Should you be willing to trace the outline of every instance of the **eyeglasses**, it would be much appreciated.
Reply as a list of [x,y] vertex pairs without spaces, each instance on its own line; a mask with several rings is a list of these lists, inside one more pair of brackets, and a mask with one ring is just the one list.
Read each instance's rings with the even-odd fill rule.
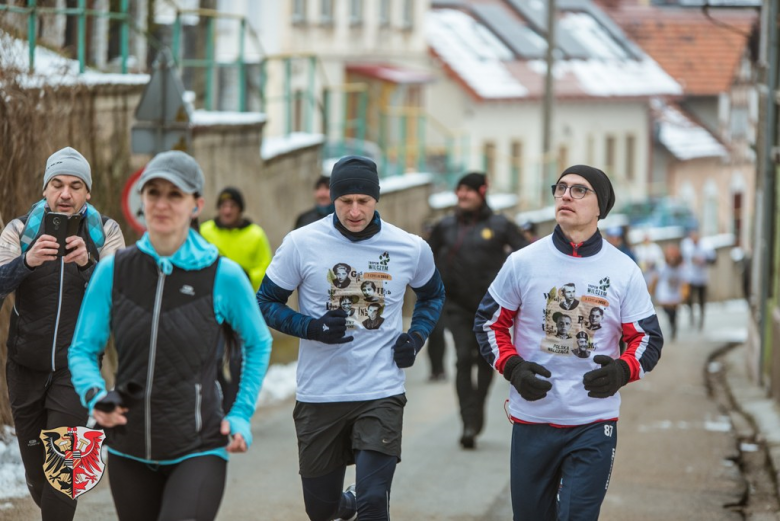
[[575,199],[583,199],[588,192],[596,192],[582,185],[575,185],[569,186],[564,183],[558,183],[551,186],[553,196],[556,198],[562,198],[568,189],[571,197]]

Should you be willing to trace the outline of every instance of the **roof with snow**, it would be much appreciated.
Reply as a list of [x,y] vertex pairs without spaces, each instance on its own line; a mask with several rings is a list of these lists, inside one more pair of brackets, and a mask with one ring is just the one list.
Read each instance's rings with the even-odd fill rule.
[[[543,96],[546,71],[546,0],[485,0],[435,1],[426,19],[426,33],[431,53],[442,61],[445,71],[475,98],[484,100],[537,99]],[[682,94],[681,86],[651,58],[625,36],[622,30],[589,0],[560,0],[556,35],[555,94],[557,98],[629,98]]]
[[606,8],[610,15],[634,41],[659,63],[661,67],[679,82],[687,95],[715,95],[728,90],[735,76],[738,64],[748,44],[748,36],[757,17],[756,11],[747,9],[726,9],[710,10],[710,19],[699,9],[686,9],[678,7],[649,6],[617,4],[615,8]]
[[658,140],[667,150],[679,160],[684,161],[693,159],[713,157],[724,157],[728,155],[726,147],[705,128],[697,123],[680,108],[666,103],[658,99],[654,99],[651,103],[654,118],[658,127]]
[[104,73],[88,69],[80,75],[78,61],[69,59],[39,45],[35,47],[33,72],[27,72],[29,68],[29,47],[27,41],[15,38],[0,30],[0,69],[13,69],[21,71],[17,79],[22,86],[33,88],[45,85],[143,85],[149,82],[149,74],[130,74]]

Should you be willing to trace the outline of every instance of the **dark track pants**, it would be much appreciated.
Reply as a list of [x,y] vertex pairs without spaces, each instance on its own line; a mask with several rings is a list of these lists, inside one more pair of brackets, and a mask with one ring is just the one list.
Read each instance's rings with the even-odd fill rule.
[[428,344],[426,348],[428,352],[430,363],[430,373],[432,378],[440,377],[445,375],[444,361],[445,347],[446,346],[444,333],[445,327],[443,317],[441,317],[428,337]]
[[[390,492],[397,461],[396,457],[369,450],[355,451],[357,512],[359,521],[386,521],[390,520],[389,511]],[[343,466],[323,476],[312,478],[301,477],[306,511],[311,521],[327,521],[351,515],[349,501],[343,492],[346,467]]]
[[85,426],[88,418],[87,410],[81,406],[80,401],[72,385],[70,372],[67,368],[59,369],[54,372],[31,370],[8,359],[6,367],[6,375],[9,391],[10,404],[28,488],[35,503],[40,507],[43,521],[70,521],[74,518],[77,502],[55,489],[48,482],[44,473],[45,450],[40,438],[41,430],[63,427]]
[[702,329],[704,321],[707,289],[706,285],[701,285],[689,284],[688,304],[690,311],[690,322],[691,326],[694,326],[694,299],[698,300],[700,313],[699,318],[699,329]]
[[[477,433],[481,432],[484,424],[484,412],[486,400],[495,371],[481,355],[478,342],[473,331],[474,319],[474,313],[455,305],[445,306],[447,317],[447,326],[453,335],[457,357],[456,368],[456,389],[459,401],[461,417],[465,428],[472,428]],[[474,379],[473,370],[476,365],[476,382]]]
[[527,424],[517,423],[513,424],[511,455],[511,487],[512,503],[515,521],[596,521],[609,484],[617,443],[617,421],[608,421],[575,427],[558,428],[543,424]]
[[149,465],[132,459],[110,454],[107,466],[111,491],[117,512],[119,521],[211,521],[216,517],[224,491],[227,461],[217,456],[200,456],[187,459],[178,464],[168,465]]

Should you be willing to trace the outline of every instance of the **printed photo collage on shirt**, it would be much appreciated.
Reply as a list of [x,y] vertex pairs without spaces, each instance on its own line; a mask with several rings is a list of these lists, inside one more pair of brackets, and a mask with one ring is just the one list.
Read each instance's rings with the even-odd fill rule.
[[576,284],[572,282],[567,282],[558,287],[553,287],[546,295],[546,306],[544,312],[543,328],[545,336],[540,347],[542,351],[552,354],[565,356],[570,355],[580,358],[589,358],[596,347],[596,333],[602,327],[605,311],[609,305],[606,299],[592,295],[578,295]]
[[385,306],[385,290],[384,283],[392,278],[386,273],[357,271],[350,262],[338,262],[329,270],[327,276],[331,286],[329,290],[329,298],[325,308],[332,310],[343,309],[347,314],[347,329],[360,329],[375,330],[380,328],[384,321],[383,313]]

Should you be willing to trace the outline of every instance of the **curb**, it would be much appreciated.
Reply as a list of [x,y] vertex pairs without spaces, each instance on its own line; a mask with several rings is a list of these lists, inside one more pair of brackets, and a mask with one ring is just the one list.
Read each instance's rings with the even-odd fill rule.
[[750,379],[746,365],[746,348],[743,344],[730,350],[721,360],[725,367],[725,381],[735,403],[742,413],[746,415],[754,425],[758,435],[766,444],[769,460],[777,491],[780,496],[780,450],[780,404],[766,396],[767,392]]

